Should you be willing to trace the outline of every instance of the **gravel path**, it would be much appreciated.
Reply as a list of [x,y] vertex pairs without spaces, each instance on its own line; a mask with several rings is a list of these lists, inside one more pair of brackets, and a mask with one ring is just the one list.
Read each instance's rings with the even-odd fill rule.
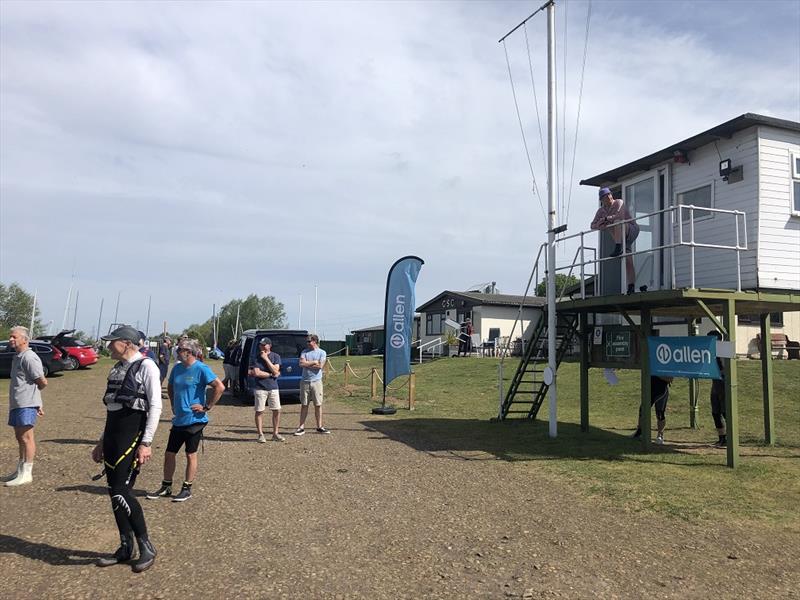
[[[533,462],[508,462],[480,452],[421,451],[425,441],[393,434],[385,419],[357,412],[332,398],[326,406],[331,435],[288,436],[285,443],[256,444],[251,411],[227,398],[212,413],[193,498],[186,503],[142,500],[151,536],[160,554],[154,568],[144,574],[134,575],[128,566],[96,569],[92,559],[115,548],[118,540],[105,487],[89,478],[98,471],[88,454],[103,425],[102,368],[53,377],[45,393],[46,415],[37,428],[39,451],[32,485],[0,490],[0,595],[5,598],[121,598],[233,597],[337,598],[800,598],[800,542],[792,535],[778,531],[746,531],[724,524],[714,528],[650,514],[630,513],[572,494],[567,480],[544,477]],[[162,422],[156,437],[154,456],[137,483],[138,493],[158,487],[169,424]],[[0,466],[5,473],[15,463],[16,445],[8,427],[0,440]],[[282,427],[287,434],[297,425],[298,405],[285,407]],[[7,383],[3,381],[0,418],[7,420]]]

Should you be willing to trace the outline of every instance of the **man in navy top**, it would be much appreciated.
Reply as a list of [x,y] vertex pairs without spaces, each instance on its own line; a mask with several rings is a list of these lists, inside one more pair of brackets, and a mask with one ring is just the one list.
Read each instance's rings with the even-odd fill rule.
[[286,439],[279,434],[279,428],[281,408],[278,384],[278,379],[280,372],[281,357],[276,353],[271,351],[272,343],[269,337],[264,337],[259,342],[259,351],[252,361],[249,367],[248,375],[254,378],[255,416],[255,422],[258,434],[258,442],[263,444],[266,440],[263,431],[263,414],[267,405],[272,413],[272,421],[273,431],[272,440],[282,442]]

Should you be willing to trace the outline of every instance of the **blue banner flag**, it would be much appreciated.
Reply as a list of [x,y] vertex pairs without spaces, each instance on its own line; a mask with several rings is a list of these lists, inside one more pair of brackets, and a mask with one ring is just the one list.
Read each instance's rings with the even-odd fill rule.
[[399,376],[410,373],[410,359],[412,336],[412,327],[415,308],[415,284],[424,261],[417,256],[407,256],[398,260],[392,265],[387,278],[384,327],[385,335],[384,366],[384,398],[386,388],[391,381]]
[[648,337],[648,347],[651,375],[658,375],[708,379],[720,379],[721,376],[716,358],[716,338],[709,336],[687,336],[685,337]]

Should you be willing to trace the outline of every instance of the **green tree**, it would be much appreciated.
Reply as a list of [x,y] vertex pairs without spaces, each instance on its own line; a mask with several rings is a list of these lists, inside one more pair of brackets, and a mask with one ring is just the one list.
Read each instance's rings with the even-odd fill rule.
[[[557,273],[555,277],[556,295],[559,296],[563,293],[563,290],[571,286],[580,284],[580,280],[576,277],[572,275],[568,275]],[[536,287],[536,296],[545,297],[546,295],[547,282],[545,277]]]
[[[238,309],[239,313],[239,331],[255,328],[264,329],[282,329],[288,327],[284,305],[273,296],[260,297],[255,294],[251,294],[244,299],[235,299],[222,306],[217,316],[218,320],[218,328],[217,335],[219,348],[224,348],[233,337]],[[210,347],[213,343],[213,325],[211,317],[206,322],[189,326],[186,331],[187,335],[191,335],[189,331]]]
[[[7,286],[0,282],[0,338],[7,340],[11,327],[21,325],[26,327],[30,325],[34,297],[15,282]],[[43,333],[43,326],[39,319],[40,311],[37,305],[32,334]]]

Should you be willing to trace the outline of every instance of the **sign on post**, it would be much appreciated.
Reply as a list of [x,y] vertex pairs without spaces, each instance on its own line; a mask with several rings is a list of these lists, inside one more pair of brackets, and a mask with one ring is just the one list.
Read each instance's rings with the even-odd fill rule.
[[651,336],[647,338],[651,375],[711,379],[720,379],[721,377],[716,360],[717,356],[717,340],[712,336],[656,337]]
[[610,331],[606,332],[606,339],[605,350],[607,359],[629,358],[631,355],[631,332],[628,330]]

